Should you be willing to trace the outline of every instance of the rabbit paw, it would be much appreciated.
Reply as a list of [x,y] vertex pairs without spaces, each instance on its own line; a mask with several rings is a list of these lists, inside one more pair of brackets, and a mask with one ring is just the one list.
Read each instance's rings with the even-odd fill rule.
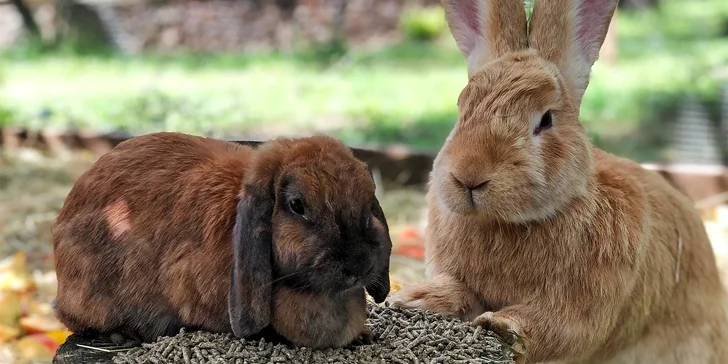
[[408,286],[403,287],[390,296],[387,300],[393,307],[412,308],[436,312],[442,315],[453,317],[469,321],[485,310],[476,295],[466,286],[459,281],[446,275],[439,275],[431,280]]
[[403,308],[407,308],[427,310],[436,310],[427,303],[430,301],[427,297],[431,296],[426,287],[418,285],[411,285],[413,286],[404,287],[399,290],[387,298],[385,302],[389,303],[392,307]]
[[356,346],[365,345],[370,345],[374,343],[373,336],[371,329],[367,326],[365,326],[361,333],[353,340],[352,345]]
[[435,312],[446,316],[459,317],[463,315],[463,300],[457,295],[448,294],[448,290],[435,290],[431,285],[412,285],[414,286],[404,287],[388,298],[387,301],[392,307],[403,308],[417,309]]
[[520,326],[516,321],[493,312],[486,312],[472,320],[472,325],[482,327],[497,334],[507,349],[511,351],[517,364],[525,363],[526,346],[524,337]]

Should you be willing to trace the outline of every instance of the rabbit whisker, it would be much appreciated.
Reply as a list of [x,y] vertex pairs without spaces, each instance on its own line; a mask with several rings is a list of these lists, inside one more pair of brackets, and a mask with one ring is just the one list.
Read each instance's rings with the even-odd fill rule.
[[304,291],[312,286],[310,285],[312,284],[308,283],[303,286],[297,287],[294,288],[294,291],[299,292],[306,292]]
[[307,270],[311,270],[311,268],[306,268],[304,269],[300,269],[291,273],[277,278],[268,283],[268,285],[271,285],[280,281],[287,278],[306,272]]

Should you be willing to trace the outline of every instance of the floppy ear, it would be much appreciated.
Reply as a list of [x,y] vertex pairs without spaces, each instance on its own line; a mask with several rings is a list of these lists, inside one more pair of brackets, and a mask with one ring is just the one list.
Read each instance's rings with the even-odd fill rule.
[[390,257],[392,248],[392,244],[386,219],[377,199],[375,197],[373,209],[373,217],[371,227],[374,231],[374,235],[380,249],[376,264],[377,269],[374,280],[365,286],[366,290],[376,303],[380,303],[384,301],[390,292],[390,284],[389,275]]
[[246,186],[244,194],[238,202],[236,218],[233,234],[233,255],[229,296],[229,312],[232,329],[236,337],[244,338],[256,333],[268,326],[270,322],[272,287],[272,229],[271,222],[274,204],[271,197],[264,189],[253,186]]
[[521,0],[441,0],[450,30],[459,48],[467,60],[469,77],[473,75],[482,65],[507,53],[524,49],[526,48],[527,32],[527,25],[525,9]]
[[579,104],[588,84],[591,68],[599,56],[599,51],[604,41],[611,20],[617,6],[618,0],[537,0],[534,5],[534,9],[531,16],[529,42],[531,47],[537,50],[546,59],[557,65],[574,93]]

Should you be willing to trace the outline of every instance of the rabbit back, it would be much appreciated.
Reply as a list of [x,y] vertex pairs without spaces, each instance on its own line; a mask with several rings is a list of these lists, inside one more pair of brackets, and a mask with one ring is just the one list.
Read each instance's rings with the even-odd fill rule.
[[231,331],[226,309],[231,255],[231,232],[234,221],[236,200],[251,149],[231,143],[174,133],[156,133],[130,139],[99,159],[92,168],[79,178],[67,198],[54,228],[54,247],[58,279],[57,312],[60,320],[76,333],[89,330],[116,331],[147,341],[161,335],[174,334],[181,326],[205,328],[217,331]]

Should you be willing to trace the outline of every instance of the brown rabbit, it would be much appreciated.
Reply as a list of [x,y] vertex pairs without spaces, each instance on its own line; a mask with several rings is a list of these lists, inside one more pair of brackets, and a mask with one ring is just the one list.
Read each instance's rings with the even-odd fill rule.
[[389,300],[398,305],[432,310],[466,319],[495,331],[524,354],[515,355],[518,362],[604,363],[728,363],[728,334],[724,293],[709,240],[691,201],[653,172],[592,147],[579,120],[580,104],[617,0],[537,0],[528,28],[522,0],[442,0],[451,31],[467,60],[470,80],[458,99],[459,119],[434,162],[428,199],[429,212],[426,243],[427,281],[397,291]]
[[348,148],[335,139],[321,136],[307,138],[272,140],[255,150],[229,142],[173,133],[155,133],[126,140],[100,159],[73,185],[54,227],[54,246],[58,279],[57,316],[71,331],[117,334],[139,341],[152,341],[161,335],[173,335],[183,327],[233,334],[246,338],[271,329],[294,344],[312,347],[341,347],[359,338],[367,340],[365,288],[378,303],[389,294],[389,257],[391,246],[387,223],[375,195],[375,185],[364,163],[356,159]]

